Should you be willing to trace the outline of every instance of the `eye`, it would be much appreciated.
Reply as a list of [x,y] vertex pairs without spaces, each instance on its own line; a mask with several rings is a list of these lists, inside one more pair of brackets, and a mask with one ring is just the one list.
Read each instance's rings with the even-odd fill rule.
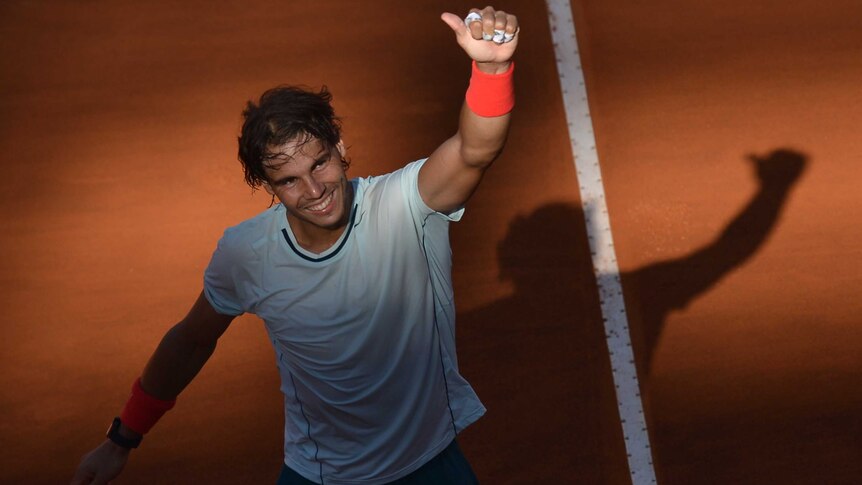
[[317,170],[322,168],[326,166],[330,159],[331,158],[329,154],[328,153],[325,157],[320,159],[316,161],[313,167],[313,170]]
[[292,177],[288,177],[278,182],[278,185],[288,187],[294,186],[296,182],[296,178]]

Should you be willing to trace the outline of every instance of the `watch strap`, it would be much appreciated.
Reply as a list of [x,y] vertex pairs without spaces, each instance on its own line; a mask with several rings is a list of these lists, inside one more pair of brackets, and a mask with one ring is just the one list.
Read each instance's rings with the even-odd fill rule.
[[127,449],[133,449],[138,447],[142,441],[143,437],[134,438],[130,438],[123,436],[119,433],[119,429],[122,422],[120,417],[115,417],[111,425],[106,434],[106,437],[117,445]]

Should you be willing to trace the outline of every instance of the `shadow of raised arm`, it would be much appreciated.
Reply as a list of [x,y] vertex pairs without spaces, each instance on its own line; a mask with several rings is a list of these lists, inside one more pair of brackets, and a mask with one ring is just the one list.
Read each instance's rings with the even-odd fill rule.
[[635,296],[627,299],[627,305],[638,318],[642,329],[643,349],[646,354],[639,359],[648,369],[667,315],[671,310],[685,308],[696,297],[706,291],[732,270],[751,258],[765,241],[774,228],[791,189],[799,179],[807,164],[807,155],[788,149],[778,149],[763,157],[749,155],[748,159],[752,164],[759,182],[759,189],[739,214],[731,221],[714,241],[684,257],[656,263],[622,275],[624,286],[634,289]]

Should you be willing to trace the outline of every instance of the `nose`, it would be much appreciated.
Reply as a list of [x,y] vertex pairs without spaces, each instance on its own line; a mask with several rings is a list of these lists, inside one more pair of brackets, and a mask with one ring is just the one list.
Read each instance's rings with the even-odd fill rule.
[[322,196],[325,191],[325,185],[318,181],[312,176],[307,178],[306,185],[306,190],[308,197],[312,199],[316,199]]

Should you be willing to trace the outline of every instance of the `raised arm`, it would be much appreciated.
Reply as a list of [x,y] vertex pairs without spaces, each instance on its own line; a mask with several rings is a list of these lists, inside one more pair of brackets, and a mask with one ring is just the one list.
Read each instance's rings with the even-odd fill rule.
[[485,171],[502,151],[509,128],[513,98],[511,79],[513,67],[511,59],[518,44],[518,22],[515,16],[486,6],[484,10],[473,9],[468,17],[469,27],[459,16],[445,12],[441,17],[455,33],[457,42],[474,62],[471,84],[464,104],[461,109],[458,132],[434,151],[419,172],[419,191],[426,204],[438,212],[450,212],[463,206],[477,187]]
[[[153,403],[167,407],[198,373],[214,351],[218,339],[228,327],[234,317],[216,313],[202,292],[186,317],[166,333],[145,368],[135,392],[144,393],[130,399],[124,414],[142,398],[146,400],[144,406],[148,406]],[[104,484],[118,476],[127,462],[130,449],[119,445],[107,438],[102,443],[83,458],[72,481],[72,485]],[[149,429],[135,429],[122,422],[117,431],[121,438],[128,440],[137,440]]]

